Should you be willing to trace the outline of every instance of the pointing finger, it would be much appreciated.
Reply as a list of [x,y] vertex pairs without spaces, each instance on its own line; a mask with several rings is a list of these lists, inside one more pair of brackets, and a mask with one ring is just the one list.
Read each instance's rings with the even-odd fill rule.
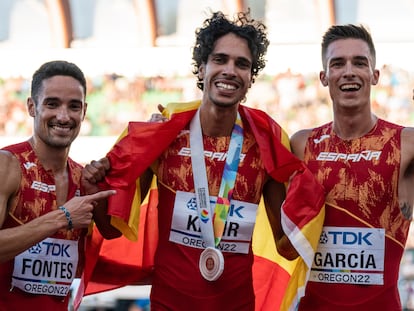
[[89,195],[85,196],[91,201],[97,200],[104,199],[117,193],[116,192],[115,190],[107,190],[105,191],[101,191],[94,194]]

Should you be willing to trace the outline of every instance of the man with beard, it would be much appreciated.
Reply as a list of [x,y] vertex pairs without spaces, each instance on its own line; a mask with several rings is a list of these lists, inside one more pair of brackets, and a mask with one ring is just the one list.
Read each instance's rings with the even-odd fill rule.
[[86,112],[86,82],[82,71],[74,64],[63,61],[53,61],[44,64],[33,74],[31,96],[27,101],[27,107],[34,123],[33,136],[26,141],[3,148],[0,152],[0,230],[0,311],[19,310],[67,310],[71,283],[75,277],[79,277],[83,267],[84,251],[84,239],[91,221],[97,201],[115,193],[112,189],[91,195],[81,196],[81,165],[73,161],[68,155],[71,144],[78,134]]
[[[193,51],[193,64],[198,86],[203,92],[201,100],[185,104],[168,105],[164,112],[170,112],[170,120],[160,123],[130,122],[127,130],[106,157],[85,167],[85,178],[93,183],[104,178],[109,187],[117,190],[117,196],[108,199],[108,213],[119,221],[117,228],[128,238],[135,239],[137,231],[132,229],[138,222],[129,220],[131,203],[143,197],[136,194],[136,179],[140,176],[141,189],[147,189],[153,175],[157,177],[158,199],[158,223],[148,225],[158,226],[158,243],[155,254],[150,301],[152,310],[260,310],[265,300],[275,309],[279,309],[289,274],[276,272],[273,262],[255,254],[257,244],[270,242],[270,254],[278,252],[285,258],[292,261],[302,255],[308,259],[312,257],[312,243],[304,243],[305,235],[300,231],[308,220],[323,217],[322,207],[324,200],[322,188],[302,163],[282,143],[288,139],[278,124],[263,112],[241,105],[257,75],[265,66],[265,56],[269,42],[264,24],[251,18],[248,13],[239,13],[233,22],[221,12],[214,12],[196,32],[196,41]],[[257,220],[266,214],[270,230],[266,233],[255,233],[268,228]],[[305,230],[314,238],[321,230]],[[258,211],[262,196],[266,210]],[[285,183],[291,183],[286,193]],[[256,282],[258,273],[262,278]],[[304,192],[313,194],[304,197]]]

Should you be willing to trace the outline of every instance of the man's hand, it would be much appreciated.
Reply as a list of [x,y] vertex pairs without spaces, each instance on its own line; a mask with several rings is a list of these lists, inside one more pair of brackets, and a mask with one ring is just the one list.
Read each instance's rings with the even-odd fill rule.
[[98,183],[103,181],[107,173],[110,168],[110,163],[108,158],[104,157],[97,161],[93,161],[85,166],[82,171],[82,175],[81,182],[84,193],[90,194],[98,192],[100,189]]
[[105,191],[101,191],[94,194],[82,196],[74,197],[65,203],[64,207],[69,211],[73,229],[74,228],[84,228],[89,226],[91,222],[93,214],[93,210],[98,201],[105,199],[117,193],[115,190],[107,190]]
[[162,115],[163,110],[164,112],[165,107],[160,104],[157,107],[160,113],[154,113],[152,114],[150,119],[149,122],[164,122],[168,120],[168,118],[167,118]]

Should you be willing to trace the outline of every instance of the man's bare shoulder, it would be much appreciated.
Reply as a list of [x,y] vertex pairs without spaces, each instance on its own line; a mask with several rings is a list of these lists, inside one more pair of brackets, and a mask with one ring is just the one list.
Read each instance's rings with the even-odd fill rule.
[[309,128],[311,129],[303,129],[296,132],[291,136],[291,140],[307,140],[309,136],[313,129]]
[[304,152],[307,140],[312,131],[312,129],[302,129],[304,130],[300,130],[293,134],[290,138],[290,143],[292,152],[301,159],[303,159]]
[[401,151],[402,155],[404,155],[412,159],[414,158],[414,127],[406,127],[402,130],[401,137]]
[[2,227],[5,219],[7,210],[7,206],[11,199],[17,192],[20,186],[21,174],[20,164],[16,157],[9,152],[4,150],[0,150],[0,179],[2,182],[0,188],[0,228]]
[[414,138],[414,127],[404,127],[404,129],[402,131],[402,138],[405,139],[409,139],[413,140]]
[[0,179],[5,182],[3,182],[1,187],[0,188],[4,188],[6,180],[8,182],[6,183],[10,183],[14,184],[8,186],[15,186],[13,185],[17,183],[17,185],[19,185],[21,174],[20,164],[18,160],[13,154],[8,151],[4,150],[0,150]]
[[0,150],[0,163],[2,164],[19,165],[19,162],[17,158],[10,152],[6,150]]

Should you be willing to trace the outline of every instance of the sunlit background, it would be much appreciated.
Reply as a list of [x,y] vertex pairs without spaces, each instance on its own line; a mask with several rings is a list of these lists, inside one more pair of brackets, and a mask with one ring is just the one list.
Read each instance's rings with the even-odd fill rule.
[[[32,134],[32,120],[26,112],[26,99],[28,95],[31,75],[45,61],[62,59],[74,62],[81,67],[88,79],[88,110],[81,134],[71,149],[71,157],[82,163],[104,156],[129,120],[148,120],[159,103],[192,100],[200,97],[191,70],[191,51],[195,30],[212,11],[220,10],[229,15],[250,8],[252,16],[265,22],[271,43],[267,57],[267,66],[249,92],[246,104],[266,111],[280,123],[290,135],[299,129],[319,125],[332,119],[328,91],[319,84],[318,75],[321,68],[320,43],[324,31],[332,24],[361,23],[371,30],[377,49],[377,68],[381,70],[380,84],[373,89],[372,100],[375,113],[393,122],[410,126],[414,125],[413,93],[414,79],[414,0],[168,0],[0,0],[0,146],[24,139]],[[148,288],[133,287],[100,296],[87,297],[81,307],[85,310],[145,310]],[[410,294],[414,290],[410,279],[413,274],[411,252],[407,250],[400,281],[402,301],[407,310],[413,307]],[[140,302],[131,304],[137,298]]]

